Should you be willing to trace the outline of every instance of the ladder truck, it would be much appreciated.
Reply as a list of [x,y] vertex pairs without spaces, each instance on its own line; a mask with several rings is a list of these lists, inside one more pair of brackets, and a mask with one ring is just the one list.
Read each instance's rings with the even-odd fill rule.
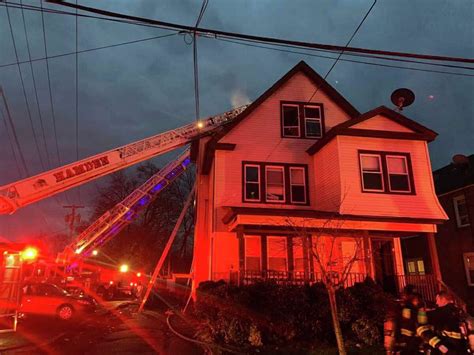
[[[10,184],[0,187],[0,214],[11,214],[20,208],[71,188],[84,184],[93,180],[186,145],[197,139],[214,132],[219,128],[230,123],[249,106],[245,105],[221,114],[193,123],[114,149],[81,160]],[[81,233],[58,255],[57,262],[64,265],[73,258],[89,256],[93,250],[110,240],[137,217],[141,211],[155,199],[159,193],[184,172],[191,162],[189,148],[160,170],[123,200],[106,212]]]

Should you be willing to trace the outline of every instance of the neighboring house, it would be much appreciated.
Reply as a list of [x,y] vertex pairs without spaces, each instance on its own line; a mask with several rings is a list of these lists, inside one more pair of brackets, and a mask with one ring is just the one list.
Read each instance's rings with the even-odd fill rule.
[[[443,281],[466,303],[471,312],[474,312],[474,154],[468,157],[460,155],[454,156],[452,163],[433,172],[437,195],[444,209],[449,216],[449,220],[439,227],[436,237],[437,252]],[[405,253],[406,262],[415,261],[422,264],[430,259],[425,251],[427,247],[421,238],[414,238],[410,240],[404,240],[403,244],[409,252]],[[416,268],[411,267],[413,272],[417,272]]]
[[223,279],[236,282],[251,282],[256,279],[270,278],[280,282],[318,282],[318,267],[310,251],[323,229],[330,237],[336,228],[342,237],[337,238],[334,264],[343,267],[345,258],[354,251],[358,241],[363,240],[360,258],[352,267],[353,280],[361,280],[369,275],[390,291],[397,292],[407,279],[400,279],[404,274],[400,237],[422,233],[434,250],[434,236],[438,224],[448,219],[435,194],[427,143],[435,139],[436,133],[398,113],[383,106],[361,114],[340,94],[304,62],[300,62],[255,101],[230,124],[212,136],[203,138],[192,146],[192,154],[197,163],[197,195],[194,255],[194,288],[202,281]]

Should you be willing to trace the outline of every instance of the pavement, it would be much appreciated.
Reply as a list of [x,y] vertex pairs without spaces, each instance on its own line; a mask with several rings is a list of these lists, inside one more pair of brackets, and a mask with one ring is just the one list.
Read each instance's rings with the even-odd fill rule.
[[166,315],[160,312],[147,310],[142,313],[137,313],[138,304],[128,301],[105,302],[103,309],[96,314],[75,321],[63,322],[53,318],[39,317],[29,317],[20,322],[16,333],[0,334],[0,354],[134,354],[138,353],[143,354],[204,354],[204,348],[199,345],[183,339],[174,334],[169,328],[166,322]]

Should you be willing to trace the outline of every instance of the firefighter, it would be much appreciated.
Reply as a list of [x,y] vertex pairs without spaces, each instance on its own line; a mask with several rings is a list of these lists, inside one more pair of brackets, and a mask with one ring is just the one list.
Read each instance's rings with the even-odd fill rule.
[[440,291],[436,297],[436,302],[437,308],[427,313],[424,317],[423,321],[418,323],[417,334],[427,343],[432,354],[442,354],[446,353],[453,354],[464,354],[468,353],[466,340],[461,330],[461,325],[463,320],[461,310],[455,306],[453,297],[445,291]]

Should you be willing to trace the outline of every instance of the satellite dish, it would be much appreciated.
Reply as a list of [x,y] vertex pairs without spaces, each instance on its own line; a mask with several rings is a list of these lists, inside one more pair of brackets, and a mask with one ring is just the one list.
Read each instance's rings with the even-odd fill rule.
[[406,107],[410,105],[414,102],[415,98],[415,94],[409,89],[405,88],[401,88],[396,90],[391,94],[391,100],[393,104],[397,107],[399,111],[402,111],[404,107]]
[[457,166],[462,166],[467,165],[469,164],[469,160],[465,155],[461,154],[457,154],[452,157],[452,159],[453,163]]

